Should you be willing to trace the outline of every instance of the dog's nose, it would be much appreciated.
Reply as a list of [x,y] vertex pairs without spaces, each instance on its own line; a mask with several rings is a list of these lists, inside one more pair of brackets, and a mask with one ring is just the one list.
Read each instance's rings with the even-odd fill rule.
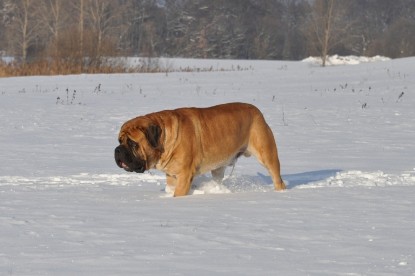
[[122,153],[121,155],[121,150],[119,146],[115,148],[114,152],[114,156],[116,164],[120,167],[122,167],[121,157]]
[[121,145],[120,145],[116,147],[114,151],[114,155],[120,157],[125,155],[125,150],[123,149]]

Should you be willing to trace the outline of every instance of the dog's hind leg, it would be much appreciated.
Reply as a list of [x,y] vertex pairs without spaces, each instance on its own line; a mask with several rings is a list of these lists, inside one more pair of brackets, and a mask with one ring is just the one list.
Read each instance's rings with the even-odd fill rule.
[[249,143],[248,147],[248,151],[255,155],[258,160],[268,171],[273,181],[275,190],[282,190],[286,188],[286,187],[281,177],[280,170],[280,164],[275,140],[272,131],[265,121],[262,116],[256,119],[259,119],[251,131]]

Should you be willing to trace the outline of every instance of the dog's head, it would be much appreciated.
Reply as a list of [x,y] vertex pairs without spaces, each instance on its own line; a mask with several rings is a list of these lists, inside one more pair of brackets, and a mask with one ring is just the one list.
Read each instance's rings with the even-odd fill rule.
[[115,148],[114,155],[115,161],[118,166],[129,172],[134,172],[141,173],[154,167],[161,155],[163,148],[160,139],[162,132],[161,127],[156,123],[144,117],[139,117],[125,123],[121,128],[118,139],[120,145]]

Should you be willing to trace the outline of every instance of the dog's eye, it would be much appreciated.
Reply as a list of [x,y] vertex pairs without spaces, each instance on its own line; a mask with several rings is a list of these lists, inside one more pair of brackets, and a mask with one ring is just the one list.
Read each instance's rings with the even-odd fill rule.
[[128,139],[127,144],[128,142],[128,146],[131,148],[135,148],[138,147],[138,144],[134,141],[130,139]]

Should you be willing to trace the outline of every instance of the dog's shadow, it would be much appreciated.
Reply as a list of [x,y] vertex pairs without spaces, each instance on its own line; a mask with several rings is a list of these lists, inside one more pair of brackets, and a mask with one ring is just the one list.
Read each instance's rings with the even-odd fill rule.
[[[193,183],[192,188],[193,194],[202,193],[233,193],[238,192],[261,191],[268,191],[273,190],[273,185],[271,177],[258,172],[257,175],[234,175],[226,177],[221,184],[217,184],[210,176],[204,175],[197,177]],[[302,186],[320,181],[322,181],[334,176],[342,170],[336,169],[328,169],[326,170],[322,170],[306,172],[285,175],[281,176],[287,185],[287,189],[292,189],[298,186]]]
[[[322,170],[306,172],[299,173],[295,174],[283,175],[282,178],[288,182],[288,184],[287,188],[290,189],[294,188],[298,186],[301,186],[309,184],[316,182],[323,181],[331,177],[337,176],[335,175],[343,170],[337,169],[328,169],[326,170]],[[268,177],[270,182],[272,183],[272,181],[270,177]]]

